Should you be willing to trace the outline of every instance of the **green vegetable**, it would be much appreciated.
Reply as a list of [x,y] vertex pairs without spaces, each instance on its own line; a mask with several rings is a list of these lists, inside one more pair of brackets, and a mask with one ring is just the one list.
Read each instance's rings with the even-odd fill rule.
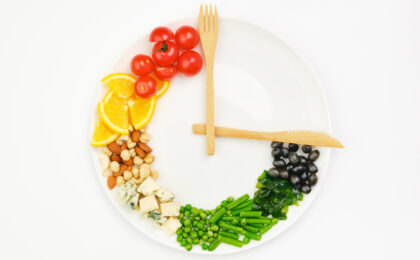
[[233,209],[242,203],[249,199],[249,195],[247,194],[246,194],[242,196],[230,203],[226,205],[226,208],[229,209]]
[[181,242],[183,239],[182,235],[178,235],[177,238],[177,242]]
[[239,235],[235,233],[225,231],[221,231],[223,232],[220,232],[220,235],[227,237],[230,237],[234,239],[238,239],[239,237]]
[[185,247],[187,245],[187,241],[185,239],[181,241],[180,245],[183,247]]
[[192,245],[191,244],[187,244],[185,247],[186,250],[189,251],[192,249]]
[[248,244],[250,241],[250,239],[249,238],[245,236],[242,241],[244,244]]
[[265,226],[259,229],[260,233],[263,234],[267,232],[269,230],[274,226],[274,224],[270,224],[270,225]]
[[241,219],[240,220],[240,224],[241,226],[245,226],[247,224],[247,220],[243,218]]
[[232,238],[230,237],[220,236],[220,240],[223,242],[234,246],[241,247],[243,246],[243,242],[237,239]]
[[200,243],[198,242],[201,241],[197,238],[194,238],[192,242],[192,244],[196,245]]
[[203,250],[207,250],[209,248],[207,244],[204,243],[201,245]]
[[246,231],[245,236],[251,239],[259,241],[261,239],[261,235],[260,234],[256,234],[251,232],[247,232]]
[[187,204],[185,207],[186,210],[191,210],[192,208],[191,204]]
[[244,227],[243,225],[243,229],[250,232],[257,233],[259,232],[259,229],[255,227],[253,227],[249,225],[245,225]]
[[234,220],[235,219],[239,219],[237,217],[231,216],[224,216],[223,215],[222,220],[226,221],[230,221],[229,222]]
[[222,240],[216,239],[212,242],[211,243],[208,248],[209,251],[213,251],[220,245],[221,241]]
[[235,216],[239,216],[240,212],[245,211],[249,211],[253,209],[253,206],[251,205],[241,208],[238,208],[234,210],[232,210],[232,215]]
[[252,218],[251,218],[248,218],[246,219],[247,223],[252,224],[252,223],[263,224],[271,224],[271,220],[269,219]]
[[298,188],[293,187],[293,186],[288,180],[280,178],[272,178],[269,176],[267,171],[264,171],[258,179],[257,187],[259,190],[255,192],[254,197],[254,204],[253,206],[254,210],[262,211],[262,215],[265,216],[271,215],[274,217],[272,218],[287,219],[287,207],[290,205],[296,205],[298,201],[303,200],[303,195]]
[[237,206],[237,209],[246,207],[250,205],[253,205],[254,202],[253,199],[250,199],[242,203]]
[[215,223],[221,218],[222,218],[222,217],[226,212],[225,208],[222,208],[216,212],[210,219],[209,221],[214,224]]
[[190,232],[190,236],[193,238],[197,238],[198,237],[198,233],[197,232],[193,230],[193,231]]
[[228,203],[233,202],[234,201],[234,197],[232,196],[230,196],[226,199]]
[[263,212],[259,211],[242,211],[239,216],[241,217],[256,218],[261,218],[261,213]]
[[254,227],[260,228],[264,227],[264,224],[256,223],[250,223],[248,224]]
[[219,227],[217,225],[213,225],[212,227],[211,225],[211,231],[213,231],[214,232],[219,230]]
[[219,221],[219,226],[225,230],[229,230],[237,233],[244,234],[245,232],[243,228],[238,226],[233,225],[223,221]]
[[188,237],[186,240],[188,244],[192,244],[192,239]]

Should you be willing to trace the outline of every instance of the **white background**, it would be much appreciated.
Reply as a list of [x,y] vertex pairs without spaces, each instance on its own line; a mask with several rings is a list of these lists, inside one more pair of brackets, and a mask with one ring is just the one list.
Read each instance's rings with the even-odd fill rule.
[[[97,89],[93,88],[132,43],[158,25],[197,15],[199,1],[2,1],[0,5],[0,100],[2,145],[0,150],[1,162],[0,203],[0,259],[68,259],[85,258],[110,259],[170,258],[195,259],[200,257],[165,247],[148,239],[123,218],[106,198],[93,171],[93,166],[88,152],[90,113]],[[333,150],[327,175],[317,198],[303,217],[287,232],[263,246],[235,255],[216,257],[222,259],[255,259],[259,257],[276,257],[284,259],[420,259],[418,244],[420,240],[420,181],[420,125],[419,121],[420,99],[420,3],[416,1],[339,1],[335,0],[301,1],[231,1],[217,1],[220,16],[234,17],[258,24],[288,40],[309,62],[321,81],[329,103],[334,134],[347,146],[344,150]]]

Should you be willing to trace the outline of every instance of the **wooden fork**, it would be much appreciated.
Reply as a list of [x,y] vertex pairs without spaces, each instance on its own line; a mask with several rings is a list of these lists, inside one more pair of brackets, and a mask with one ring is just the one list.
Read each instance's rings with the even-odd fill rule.
[[208,155],[213,155],[215,152],[215,136],[214,113],[214,82],[213,77],[214,59],[216,48],[218,36],[218,19],[216,5],[214,8],[214,14],[213,11],[212,5],[210,5],[210,13],[208,10],[208,6],[206,3],[204,15],[203,12],[203,5],[200,5],[198,24],[201,42],[203,49],[205,58],[206,70],[206,149]]

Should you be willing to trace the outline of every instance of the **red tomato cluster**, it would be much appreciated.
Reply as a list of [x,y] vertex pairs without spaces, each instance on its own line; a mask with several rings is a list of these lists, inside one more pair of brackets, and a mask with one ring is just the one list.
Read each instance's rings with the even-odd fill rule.
[[156,42],[152,50],[152,58],[146,55],[140,54],[132,58],[131,65],[131,72],[139,77],[135,83],[135,91],[138,96],[145,98],[155,95],[157,88],[157,84],[156,80],[148,75],[152,73],[158,78],[162,80],[170,80],[176,75],[178,71],[188,76],[194,76],[201,70],[203,62],[200,54],[192,50],[199,42],[199,34],[196,29],[187,25],[179,27],[175,34],[169,28],[161,26],[154,29],[151,34],[149,40],[152,42]]

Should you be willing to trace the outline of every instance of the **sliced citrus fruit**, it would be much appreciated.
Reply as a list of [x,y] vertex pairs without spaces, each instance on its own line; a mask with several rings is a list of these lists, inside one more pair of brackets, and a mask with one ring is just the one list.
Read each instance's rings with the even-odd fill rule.
[[103,121],[106,125],[108,127],[112,130],[120,134],[128,134],[129,132],[128,128],[129,126],[128,113],[128,109],[127,105],[122,104],[104,103],[102,102],[98,104],[98,110],[101,117]]
[[152,75],[150,76],[157,80],[157,88],[156,97],[159,98],[167,91],[170,85],[170,81],[163,81],[157,78],[156,76]]
[[119,134],[111,130],[100,120],[99,120],[95,123],[95,127],[91,142],[92,147],[93,146],[103,146],[108,144],[114,141],[118,138]]
[[111,90],[109,90],[106,94],[103,100],[103,103],[110,104],[123,105],[127,103],[127,100],[121,98]]
[[133,76],[128,74],[122,73],[112,73],[105,77],[102,81],[108,87],[121,98],[128,98],[133,95],[134,91],[134,84],[136,80],[137,79]]
[[156,105],[156,96],[153,96],[153,97],[145,99],[144,98],[136,97],[131,98],[128,102],[129,110],[130,110],[131,122],[133,125],[135,129],[139,129],[143,127],[147,124],[148,124],[151,119],[155,109]]

